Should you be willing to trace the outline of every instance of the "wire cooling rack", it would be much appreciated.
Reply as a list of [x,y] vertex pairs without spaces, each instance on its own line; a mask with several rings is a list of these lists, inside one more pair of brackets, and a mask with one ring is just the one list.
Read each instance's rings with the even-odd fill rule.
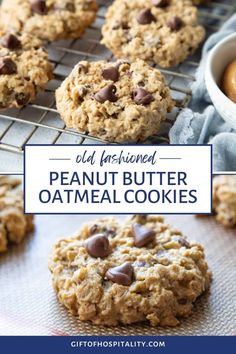
[[[12,154],[23,154],[25,144],[77,144],[90,143],[97,144],[105,142],[95,137],[72,130],[66,128],[63,121],[60,118],[55,106],[55,98],[54,94],[55,90],[69,73],[75,64],[80,60],[97,60],[102,59],[113,60],[111,53],[105,47],[100,44],[101,34],[101,28],[107,8],[113,2],[110,0],[98,0],[99,8],[97,19],[95,23],[87,30],[83,38],[79,40],[56,42],[48,46],[50,60],[55,64],[54,79],[49,83],[45,92],[39,93],[35,102],[20,110],[13,109],[6,111],[0,113],[0,171],[4,170],[3,166],[8,166],[10,172],[21,170],[22,160],[22,156],[12,160]],[[191,84],[195,79],[194,75],[199,63],[200,55],[200,48],[198,52],[183,63],[173,69],[161,69],[171,89],[172,95],[177,104],[175,109],[168,115],[167,119],[163,124],[159,134],[148,141],[154,144],[168,143],[168,132],[181,109],[187,106],[191,96]],[[223,2],[219,0],[214,0],[207,5],[199,8],[200,21],[205,27],[207,31],[207,36],[218,30],[221,25],[225,22],[236,9],[236,0],[227,0]]]

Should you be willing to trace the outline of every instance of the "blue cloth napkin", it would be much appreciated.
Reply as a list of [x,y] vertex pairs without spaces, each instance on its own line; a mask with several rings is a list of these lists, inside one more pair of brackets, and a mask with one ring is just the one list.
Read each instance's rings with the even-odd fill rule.
[[236,13],[221,27],[220,31],[210,36],[204,45],[202,53],[202,59],[199,67],[196,73],[196,80],[192,86],[192,97],[189,108],[183,109],[179,115],[169,134],[171,144],[213,144],[213,167],[215,172],[232,171],[236,171],[236,131],[222,119],[213,106],[205,85],[204,76],[207,53],[222,39],[236,31]]

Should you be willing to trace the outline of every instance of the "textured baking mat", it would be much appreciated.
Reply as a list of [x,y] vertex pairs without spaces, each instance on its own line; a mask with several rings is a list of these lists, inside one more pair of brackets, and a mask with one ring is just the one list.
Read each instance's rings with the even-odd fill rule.
[[51,277],[47,267],[48,256],[54,242],[58,238],[71,234],[78,228],[82,221],[86,221],[90,217],[70,216],[36,216],[36,232],[25,241],[24,245],[12,247],[8,253],[0,257],[0,335],[7,335],[135,335],[232,335],[236,330],[236,257],[236,230],[228,230],[217,224],[213,218],[196,218],[192,216],[172,216],[166,217],[167,222],[182,229],[189,239],[200,241],[205,247],[207,259],[214,276],[211,291],[200,298],[196,303],[192,316],[187,319],[183,319],[180,326],[173,328],[154,328],[144,324],[111,328],[97,327],[80,321],[67,313],[63,306],[59,304],[51,285]]

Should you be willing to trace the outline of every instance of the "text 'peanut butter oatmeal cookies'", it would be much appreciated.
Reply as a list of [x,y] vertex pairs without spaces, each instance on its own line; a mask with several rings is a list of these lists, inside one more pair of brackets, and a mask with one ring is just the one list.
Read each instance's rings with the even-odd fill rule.
[[0,176],[0,253],[6,251],[10,243],[14,243],[18,244],[21,243],[28,233],[33,230],[33,217],[30,215],[24,215],[23,210],[23,194],[20,188],[20,180],[13,178],[5,176]]
[[86,28],[95,20],[97,9],[96,0],[3,0],[2,3],[0,17],[0,22],[1,28],[30,33],[35,36],[44,40],[52,41],[61,39],[78,38],[82,36]]
[[213,208],[216,215],[216,219],[224,225],[228,227],[236,227],[236,175],[223,175],[221,176],[216,176],[213,180]]
[[143,141],[152,135],[156,134],[159,130],[161,122],[166,118],[167,112],[171,111],[173,104],[170,94],[170,91],[165,82],[165,79],[157,69],[151,67],[140,59],[132,63],[121,61],[114,63],[109,63],[104,61],[92,62],[83,61],[76,65],[72,72],[56,92],[56,96],[57,108],[67,126],[111,142],[130,142]]
[[48,54],[42,46],[42,41],[28,34],[23,34],[21,35],[9,32],[0,32],[0,110],[12,107],[15,107],[19,108],[34,100],[38,91],[44,89],[47,83],[53,76],[53,67],[48,58]]
[[102,29],[103,38],[102,43],[108,47],[116,57],[127,58],[131,60],[138,58],[156,63],[163,67],[168,67],[176,65],[185,60],[190,54],[194,52],[199,45],[203,41],[205,34],[205,30],[198,23],[197,14],[198,16],[197,8],[188,0],[115,0],[108,10],[106,16],[105,24]]
[[204,257],[204,250],[202,246],[194,242],[188,242],[181,232],[170,228],[164,221],[162,217],[152,216],[135,216],[125,222],[114,219],[103,219],[84,225],[74,237],[62,239],[56,243],[49,264],[53,279],[53,285],[60,301],[73,315],[77,315],[79,320],[91,322],[98,325],[114,326],[120,324],[129,324],[137,322],[148,321],[154,326],[175,326],[179,324],[179,318],[190,316],[195,300],[210,287],[211,275]]

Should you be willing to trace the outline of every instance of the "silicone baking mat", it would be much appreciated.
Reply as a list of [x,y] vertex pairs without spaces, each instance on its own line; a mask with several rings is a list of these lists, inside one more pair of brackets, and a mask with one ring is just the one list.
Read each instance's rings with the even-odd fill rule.
[[[0,112],[0,172],[21,173],[23,169],[23,153],[25,144],[78,144],[91,143],[95,144],[102,143],[98,138],[67,129],[56,110],[54,92],[71,70],[76,63],[81,60],[88,60],[90,61],[102,59],[113,60],[112,53],[100,44],[101,34],[101,27],[104,22],[104,17],[108,7],[112,2],[112,0],[97,0],[99,7],[98,15],[96,20],[80,40],[54,42],[48,47],[51,61],[55,64],[55,78],[48,85],[46,91],[39,94],[35,102],[20,110],[14,109]],[[162,70],[171,89],[172,95],[177,104],[176,108],[168,115],[168,119],[162,125],[161,130],[158,136],[152,137],[148,142],[155,144],[168,143],[168,132],[179,112],[179,110],[187,105],[191,97],[191,91],[190,87],[195,78],[195,73],[200,59],[201,51],[201,47],[197,52],[183,63],[173,68]],[[221,25],[236,11],[236,4],[235,0],[213,0],[205,6],[199,7],[199,19],[206,29],[208,36],[218,30]]]
[[180,326],[173,328],[154,328],[144,324],[140,324],[129,326],[119,326],[114,328],[98,327],[87,323],[83,323],[68,313],[58,301],[51,285],[51,276],[47,268],[48,256],[55,240],[74,233],[81,223],[92,218],[76,216],[36,216],[36,229],[33,235],[27,239],[23,245],[12,247],[8,253],[0,256],[0,335],[7,335],[142,335],[232,335],[236,330],[236,230],[227,230],[220,225],[211,217],[197,218],[193,216],[166,216],[166,221],[175,226],[181,228],[190,239],[199,241],[205,246],[207,259],[214,276],[211,291],[200,298],[196,303],[192,316],[187,319],[183,319]]

